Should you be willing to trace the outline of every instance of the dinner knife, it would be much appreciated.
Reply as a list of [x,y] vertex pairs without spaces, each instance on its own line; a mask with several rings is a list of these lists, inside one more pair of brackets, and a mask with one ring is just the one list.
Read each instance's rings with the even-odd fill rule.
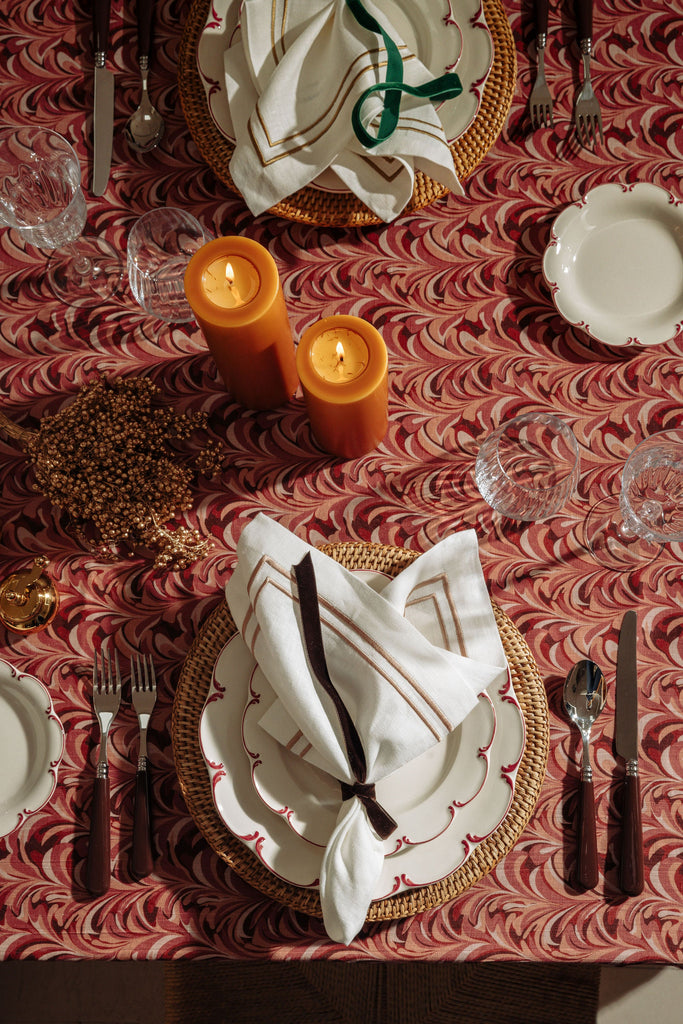
[[640,784],[638,772],[638,708],[636,612],[629,610],[624,615],[620,632],[617,659],[616,692],[616,753],[625,760],[624,805],[622,827],[622,845],[620,867],[620,888],[629,895],[639,895],[643,889],[643,847],[641,813]]
[[114,75],[106,68],[106,54],[108,42],[111,0],[93,0],[94,71],[93,168],[92,191],[95,196],[104,194],[109,180],[112,152],[114,108]]

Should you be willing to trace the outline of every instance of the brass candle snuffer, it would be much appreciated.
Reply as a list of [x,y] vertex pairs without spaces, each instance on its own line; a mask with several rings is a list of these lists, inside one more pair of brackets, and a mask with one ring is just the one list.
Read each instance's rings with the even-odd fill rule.
[[[165,523],[179,511],[192,507],[189,483],[194,470],[175,461],[167,444],[184,439],[207,424],[205,412],[176,413],[168,407],[153,407],[153,399],[161,390],[147,378],[111,379],[103,375],[83,386],[72,402],[53,415],[43,416],[36,431],[19,427],[0,412],[0,429],[23,448],[34,468],[36,479],[34,487],[68,515],[70,523],[81,539],[108,561],[120,556],[119,546],[148,548],[155,552],[154,568],[183,569],[206,553],[211,544],[199,532],[180,525],[172,530]],[[220,468],[222,459],[218,444],[208,441],[195,460],[196,468],[209,475]]]
[[30,633],[44,628],[55,616],[59,603],[58,593],[52,580],[45,570],[48,559],[43,555],[36,557],[31,568],[10,575],[0,583],[0,621],[10,630],[20,633]]

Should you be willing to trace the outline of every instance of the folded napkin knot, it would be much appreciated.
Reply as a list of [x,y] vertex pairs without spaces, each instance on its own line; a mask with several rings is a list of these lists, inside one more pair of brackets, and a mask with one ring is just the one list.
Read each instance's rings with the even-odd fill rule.
[[365,754],[361,739],[344,703],[330,677],[325,656],[319,610],[317,587],[311,554],[307,552],[301,561],[293,567],[298,591],[304,640],[311,667],[318,681],[333,703],[339,719],[355,781],[352,785],[340,779],[343,801],[358,797],[365,808],[372,827],[381,839],[386,839],[397,827],[396,821],[376,802],[374,784],[365,784],[367,770]]
[[425,25],[426,38],[410,48],[374,0],[240,0],[240,26],[224,56],[224,71],[235,141],[229,174],[255,216],[307,186],[352,192],[383,221],[393,220],[407,205],[414,193],[416,173],[422,173],[459,195],[465,195],[456,173],[452,152],[441,117],[440,101],[446,100],[445,110],[462,90],[458,76],[446,73],[431,81],[442,65],[426,64],[414,50],[419,49],[430,59],[429,35],[440,30],[419,10],[407,20]]
[[389,837],[398,827],[396,822],[388,812],[380,805],[376,799],[375,785],[362,783],[357,781],[352,784],[348,784],[342,780],[340,783],[343,802],[357,797],[365,808],[369,820],[375,832],[383,840]]
[[[346,0],[346,4],[359,24],[371,32],[382,36],[387,56],[385,81],[368,87],[357,100],[353,108],[351,118],[354,133],[361,144],[371,149],[390,138],[398,126],[402,93],[432,101],[443,101],[455,98],[462,93],[462,85],[457,73],[448,73],[419,86],[410,86],[403,81],[403,61],[398,47],[393,39],[367,10],[359,0]],[[363,124],[361,112],[367,99],[374,93],[386,93],[377,135],[372,137]]]

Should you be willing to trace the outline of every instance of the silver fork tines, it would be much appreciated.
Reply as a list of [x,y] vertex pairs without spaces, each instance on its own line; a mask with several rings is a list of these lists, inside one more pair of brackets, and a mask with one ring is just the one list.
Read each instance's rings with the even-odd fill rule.
[[536,39],[537,65],[537,72],[535,81],[529,101],[531,121],[533,128],[553,126],[553,104],[551,95],[545,78],[544,55],[547,37],[545,33],[539,33]]
[[151,806],[147,749],[147,730],[156,699],[156,678],[151,656],[136,655],[131,661],[131,686],[133,706],[138,717],[140,742],[137,765],[133,833],[133,845],[131,861],[132,873],[139,879],[152,872],[154,859],[151,823]]
[[151,657],[136,655],[130,666],[132,699],[134,709],[138,717],[140,732],[140,744],[137,767],[138,771],[147,769],[147,730],[156,699],[156,681],[154,667]]
[[86,877],[87,888],[94,895],[102,895],[110,886],[110,820],[109,775],[107,753],[107,744],[110,727],[119,709],[121,698],[121,682],[118,652],[114,650],[114,672],[112,666],[111,652],[108,647],[106,654],[100,651],[101,666],[98,673],[98,660],[96,656],[93,665],[93,704],[100,730],[100,743],[91,811],[90,836]]
[[93,666],[93,703],[100,729],[100,746],[97,767],[96,777],[101,779],[108,777],[107,743],[110,726],[119,709],[121,697],[121,681],[118,651],[114,650],[114,660],[115,672],[112,671],[111,651],[107,649],[105,662],[105,653],[100,651],[101,667],[98,675],[98,663],[96,657]]
[[604,141],[600,108],[593,90],[590,73],[590,63],[592,52],[592,42],[590,38],[580,40],[584,77],[583,85],[576,101],[574,117],[577,135],[580,143],[587,147],[594,145],[598,132],[601,141]]

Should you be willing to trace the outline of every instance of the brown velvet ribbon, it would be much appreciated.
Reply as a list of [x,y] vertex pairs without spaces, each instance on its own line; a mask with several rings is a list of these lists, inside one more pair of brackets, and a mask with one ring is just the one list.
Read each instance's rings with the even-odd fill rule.
[[349,761],[355,780],[352,785],[340,780],[343,801],[357,796],[365,807],[370,823],[380,838],[385,839],[398,827],[395,821],[376,800],[374,784],[365,784],[367,769],[365,754],[360,737],[344,703],[330,678],[324,650],[315,572],[311,556],[308,552],[294,568],[298,590],[304,639],[310,664],[317,680],[332,701],[337,713],[345,742]]

